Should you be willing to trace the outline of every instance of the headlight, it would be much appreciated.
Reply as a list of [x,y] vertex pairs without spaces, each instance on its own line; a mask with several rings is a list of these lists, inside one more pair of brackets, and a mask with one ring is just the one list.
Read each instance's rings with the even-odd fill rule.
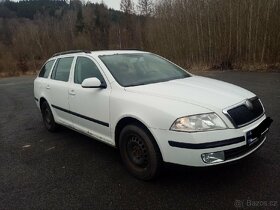
[[201,114],[183,117],[176,120],[172,125],[170,129],[170,130],[177,131],[193,132],[200,131],[214,130],[223,129],[227,128],[227,127],[220,117],[217,114],[213,113],[208,113],[206,114]]

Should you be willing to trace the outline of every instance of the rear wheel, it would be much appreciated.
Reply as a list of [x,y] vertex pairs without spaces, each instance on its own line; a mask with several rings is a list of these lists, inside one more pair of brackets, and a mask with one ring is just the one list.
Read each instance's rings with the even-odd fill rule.
[[51,109],[46,101],[44,101],[41,106],[41,111],[44,124],[48,131],[53,132],[55,132],[57,130],[58,126],[55,122]]
[[162,160],[160,152],[153,138],[150,133],[146,131],[146,129],[136,125],[128,125],[120,132],[120,138],[119,147],[122,160],[124,164],[130,173],[136,177],[143,180],[149,180],[155,178],[159,173],[161,165]]

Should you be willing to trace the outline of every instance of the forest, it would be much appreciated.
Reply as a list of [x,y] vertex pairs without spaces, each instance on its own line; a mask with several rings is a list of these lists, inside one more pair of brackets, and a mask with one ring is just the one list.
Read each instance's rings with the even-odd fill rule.
[[121,11],[111,9],[103,3],[93,3],[77,0],[31,0],[17,1],[0,0],[0,76],[7,76],[18,75],[37,71],[44,62],[56,52],[75,49],[103,50],[112,49],[136,49],[154,52],[171,60],[188,69],[198,70],[223,69],[256,70],[263,70],[272,71],[280,69],[280,0],[139,0],[135,3],[131,0],[122,0],[120,6]]

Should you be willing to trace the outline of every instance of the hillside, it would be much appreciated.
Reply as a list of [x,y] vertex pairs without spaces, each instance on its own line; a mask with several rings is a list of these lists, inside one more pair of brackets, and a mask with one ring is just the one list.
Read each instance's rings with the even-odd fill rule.
[[78,0],[67,1],[63,0],[31,0],[18,2],[6,1],[0,2],[0,75],[14,75],[20,72],[34,71],[38,69],[45,60],[55,52],[73,49],[90,49],[94,50],[107,49],[141,49],[158,53],[187,68],[200,69],[269,69],[279,69],[280,63],[280,0],[274,0],[193,0],[184,1],[178,0],[161,0],[156,4],[152,4],[152,0],[139,0],[137,5],[128,4],[131,0],[122,0],[121,11],[117,11],[110,9],[104,4],[83,3]]

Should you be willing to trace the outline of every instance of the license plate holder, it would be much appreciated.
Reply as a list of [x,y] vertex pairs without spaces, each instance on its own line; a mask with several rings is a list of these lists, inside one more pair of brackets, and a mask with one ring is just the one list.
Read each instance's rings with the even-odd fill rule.
[[251,130],[246,133],[246,137],[247,145],[250,146],[261,140],[267,132],[273,120],[269,117],[268,117],[263,121],[255,128]]

